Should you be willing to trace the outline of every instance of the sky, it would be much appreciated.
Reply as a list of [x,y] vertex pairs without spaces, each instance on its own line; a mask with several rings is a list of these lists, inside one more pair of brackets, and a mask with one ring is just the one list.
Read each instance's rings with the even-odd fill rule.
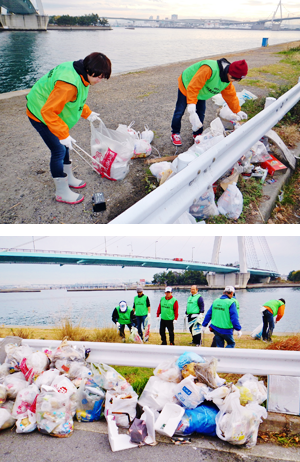
[[[50,1],[42,0],[44,7],[45,13],[51,15],[59,15],[68,14],[72,16],[96,13],[101,17],[126,17],[143,18],[147,19],[152,15],[155,19],[158,15],[160,19],[170,18],[172,14],[177,14],[179,18],[212,18],[235,19],[239,20],[244,19],[271,19],[278,5],[278,0],[226,0],[212,0],[208,2],[205,0],[187,0],[183,2],[179,0],[141,0],[137,1],[133,0],[104,0],[97,2],[90,0],[64,0],[61,2],[57,0]],[[297,0],[289,0],[282,3],[283,15],[287,16],[298,13],[300,4]]]
[[[202,262],[211,262],[214,240],[214,235],[201,236],[197,235],[177,236],[173,235],[150,236],[114,236],[9,236],[0,236],[0,248],[32,249],[41,250],[52,250],[105,253],[110,254],[172,258],[180,258]],[[0,285],[9,284],[40,284],[116,282],[138,282],[141,278],[151,282],[153,274],[162,272],[162,269],[138,268],[133,268],[81,266],[36,265],[0,264]],[[300,237],[294,236],[266,236],[266,240],[278,271],[282,274],[288,274],[290,271],[300,269]],[[219,258],[221,264],[238,262],[238,248],[236,236],[223,236]],[[265,248],[259,236],[253,236],[252,243],[259,262],[259,267],[265,269],[274,269],[269,258],[265,258]],[[250,249],[250,242],[248,237],[246,249]],[[250,261],[255,262],[254,257]]]

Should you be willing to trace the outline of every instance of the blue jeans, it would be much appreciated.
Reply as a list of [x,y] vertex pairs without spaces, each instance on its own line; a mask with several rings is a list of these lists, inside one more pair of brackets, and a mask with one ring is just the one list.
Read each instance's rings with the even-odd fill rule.
[[[182,93],[178,88],[178,95],[175,109],[172,120],[171,127],[173,134],[180,134],[181,126],[181,120],[183,116],[187,106],[187,101],[186,96],[182,94]],[[196,107],[196,112],[198,115],[201,122],[203,123],[204,121],[206,106],[205,100],[198,100]],[[200,135],[203,131],[203,126],[200,129],[192,133],[195,135]]]
[[262,313],[263,317],[263,324],[262,339],[265,340],[271,340],[272,335],[275,325],[274,321],[274,317],[272,313],[268,310],[267,309]]
[[215,338],[215,346],[218,348],[224,348],[224,343],[226,340],[227,344],[226,348],[234,348],[235,346],[235,342],[233,336],[233,334],[222,334],[214,330],[213,329],[214,336],[215,335],[214,340]]
[[29,117],[29,120],[32,125],[37,131],[45,143],[51,151],[50,168],[51,174],[53,178],[64,177],[67,175],[63,172],[63,164],[70,164],[69,155],[69,148],[67,148],[61,144],[57,136],[54,135],[44,123],[35,121]]
[[142,339],[143,339],[143,335],[142,326],[144,329],[145,318],[146,320],[147,315],[142,315],[144,316],[136,316],[136,320],[138,332],[141,338]]

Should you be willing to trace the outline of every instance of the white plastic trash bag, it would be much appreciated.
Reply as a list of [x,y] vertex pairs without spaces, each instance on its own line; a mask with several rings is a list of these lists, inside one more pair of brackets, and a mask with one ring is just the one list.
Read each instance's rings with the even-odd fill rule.
[[267,418],[267,413],[266,409],[256,403],[252,403],[245,406],[245,407],[240,404],[239,393],[230,393],[225,399],[222,407],[216,418],[216,433],[219,438],[234,445],[240,445],[245,444],[249,448],[255,446],[257,439],[259,425],[263,418]]
[[133,158],[143,158],[147,157],[151,154],[152,150],[151,146],[148,140],[144,139],[136,139],[134,145],[134,153],[132,157]]
[[134,140],[139,139],[139,134],[132,128],[135,122],[133,120],[129,126],[121,124],[120,123],[116,130],[117,131],[124,134],[130,134]]
[[163,172],[168,170],[171,169],[171,163],[166,161],[162,161],[164,162],[159,162],[152,164],[149,168],[153,176],[154,176],[157,178],[158,182],[162,177]]
[[73,407],[68,394],[59,392],[54,388],[49,386],[43,385],[40,393],[37,398],[36,407],[37,428],[42,433],[58,437],[69,437],[73,432]]
[[258,378],[250,374],[246,374],[239,379],[236,385],[240,392],[240,401],[242,405],[247,404],[251,402],[256,402],[261,405],[267,398],[267,389],[262,381],[258,381]]
[[204,219],[209,217],[218,215],[219,213],[218,209],[215,203],[215,197],[214,192],[212,186],[210,186],[205,193],[200,196],[198,200],[193,203],[190,208],[189,211],[191,215],[198,219]]
[[243,210],[243,197],[235,182],[231,184],[229,184],[227,188],[218,200],[217,204],[219,213],[225,215],[229,218],[237,220],[241,214]]
[[22,419],[26,417],[27,413],[27,411],[30,407],[34,401],[39,392],[38,388],[35,384],[31,384],[18,392],[12,411],[12,416],[17,419],[21,418]]
[[271,157],[267,150],[265,144],[259,141],[258,140],[251,148],[252,155],[251,160],[251,162],[256,162],[254,163],[260,162],[264,162],[267,160],[271,159]]
[[0,430],[4,430],[4,429],[12,427],[15,424],[16,420],[16,419],[12,417],[11,413],[6,409],[2,407],[0,409]]
[[100,166],[97,162],[93,162],[94,169],[103,177],[113,180],[119,180],[124,179],[129,170],[128,163],[134,152],[134,138],[129,133],[125,133],[107,128],[101,120],[97,129],[92,123],[91,126],[91,153],[93,158],[101,164]]
[[170,360],[168,361],[164,361],[157,366],[153,372],[155,376],[160,378],[162,380],[169,382],[179,383],[182,379],[181,371],[175,361],[176,360]]
[[153,130],[152,132],[147,125],[145,125],[145,129],[141,134],[141,139],[147,140],[150,144],[153,140],[154,136]]
[[152,410],[161,411],[165,404],[175,402],[174,396],[174,392],[176,384],[172,382],[167,382],[155,376],[151,376],[148,381],[138,401],[141,406],[148,406]]

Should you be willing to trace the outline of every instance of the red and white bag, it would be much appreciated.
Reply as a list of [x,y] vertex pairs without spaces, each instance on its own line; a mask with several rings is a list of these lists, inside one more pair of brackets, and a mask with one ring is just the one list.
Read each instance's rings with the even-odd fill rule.
[[93,168],[103,177],[105,177],[111,180],[119,180],[124,179],[129,170],[128,164],[134,152],[134,138],[128,133],[123,133],[116,130],[108,129],[100,119],[99,127],[97,128],[91,123],[91,153],[93,160]]

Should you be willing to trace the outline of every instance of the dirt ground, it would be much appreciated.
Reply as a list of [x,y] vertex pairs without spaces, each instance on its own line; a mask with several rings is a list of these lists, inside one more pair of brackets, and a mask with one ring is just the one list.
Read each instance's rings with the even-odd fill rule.
[[[147,194],[147,185],[144,178],[147,167],[143,159],[130,160],[130,170],[125,179],[117,182],[101,178],[81,159],[75,153],[71,156],[73,160],[73,169],[77,177],[86,181],[87,185],[83,191],[85,198],[82,203],[75,205],[64,204],[56,202],[54,184],[50,174],[49,166],[50,152],[38,134],[30,124],[26,115],[26,99],[24,95],[4,98],[12,94],[0,95],[1,130],[0,157],[0,195],[1,201],[0,224],[98,224],[107,223]],[[177,96],[177,78],[185,68],[197,60],[189,61],[113,76],[108,81],[104,81],[90,89],[87,103],[92,110],[99,113],[107,128],[117,129],[118,124],[129,124],[135,120],[134,129],[142,132],[146,124],[156,134],[152,146],[156,148],[162,156],[173,155],[177,152],[170,139],[170,126]],[[273,53],[288,48],[288,44],[284,44],[224,55],[230,61],[246,59],[250,68],[277,63],[280,58]],[[90,129],[89,122],[82,119],[71,131],[71,135],[85,151],[90,152]],[[193,143],[188,114],[184,115],[181,132],[183,144],[178,150],[178,154],[187,150]],[[92,206],[92,195],[96,192],[104,192],[107,210],[94,214]],[[204,129],[216,116],[216,106],[208,100]],[[261,89],[235,84],[238,91],[246,87],[258,96],[262,96],[267,92]],[[220,55],[213,58],[224,57]]]

